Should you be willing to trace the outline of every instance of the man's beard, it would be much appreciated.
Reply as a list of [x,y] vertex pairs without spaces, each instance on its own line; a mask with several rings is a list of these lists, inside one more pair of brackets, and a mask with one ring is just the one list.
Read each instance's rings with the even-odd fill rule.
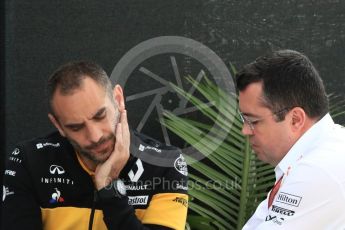
[[[72,146],[73,146],[75,150],[85,157],[97,164],[105,162],[108,159],[114,148],[115,142],[115,138],[114,134],[110,134],[108,137],[104,137],[97,143],[92,144],[83,148],[75,141],[72,139],[68,137],[67,138],[70,142]],[[111,140],[111,145],[112,147],[110,151],[98,153],[93,153],[92,150],[94,148],[108,141]]]

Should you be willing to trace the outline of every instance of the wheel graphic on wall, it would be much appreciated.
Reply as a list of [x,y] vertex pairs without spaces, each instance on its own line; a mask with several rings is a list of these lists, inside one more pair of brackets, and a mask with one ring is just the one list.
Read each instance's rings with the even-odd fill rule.
[[[210,79],[219,87],[230,94],[235,94],[235,89],[234,84],[229,70],[223,62],[212,50],[201,43],[188,38],[176,36],[163,36],[150,39],[140,43],[127,52],[116,65],[113,70],[110,77],[113,84],[119,84],[123,87],[126,99],[126,105],[128,112],[129,125],[136,130],[168,144],[177,146],[181,148],[183,153],[192,156],[196,161],[201,159],[206,156],[200,154],[192,147],[180,140],[162,124],[163,115],[163,111],[167,110],[178,116],[185,117],[191,117],[191,119],[199,119],[198,109],[190,103],[183,97],[174,91],[169,82],[173,83],[193,95],[198,97],[195,87],[185,80],[184,76],[191,76],[199,83],[205,75]],[[161,158],[153,158],[150,155],[146,157],[141,155],[142,160],[161,166],[167,166],[172,164]],[[212,102],[202,100],[206,106],[212,106]]]

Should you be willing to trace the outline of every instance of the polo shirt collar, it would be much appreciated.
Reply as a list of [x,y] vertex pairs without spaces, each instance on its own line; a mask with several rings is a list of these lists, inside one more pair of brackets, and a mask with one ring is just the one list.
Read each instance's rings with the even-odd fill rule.
[[309,153],[312,148],[318,143],[318,139],[323,140],[323,135],[328,133],[331,126],[335,125],[329,113],[327,113],[322,119],[317,122],[299,138],[299,140],[295,143],[284,157],[275,168],[275,172],[276,180],[278,180],[284,173],[288,173],[289,167],[291,168],[298,161]]

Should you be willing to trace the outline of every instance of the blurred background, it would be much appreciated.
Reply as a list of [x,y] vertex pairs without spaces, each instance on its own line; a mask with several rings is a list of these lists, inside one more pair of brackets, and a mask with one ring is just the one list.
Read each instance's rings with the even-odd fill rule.
[[[1,99],[1,130],[3,138],[1,145],[1,164],[3,168],[4,154],[13,150],[16,142],[42,135],[54,129],[47,117],[47,110],[44,91],[47,78],[59,65],[72,60],[86,59],[100,63],[110,76],[118,62],[135,46],[146,40],[162,36],[179,36],[192,39],[203,44],[215,53],[230,70],[230,62],[237,69],[261,55],[271,50],[283,48],[294,49],[305,53],[313,62],[323,78],[328,92],[336,93],[344,96],[345,76],[345,2],[340,0],[287,0],[281,1],[271,0],[259,1],[247,0],[239,1],[231,0],[179,1],[139,0],[135,1],[105,0],[101,1],[89,0],[30,1],[20,0],[7,0],[2,3],[1,14],[1,85],[0,95]],[[153,95],[149,95],[141,100],[133,100],[128,104],[129,123],[135,128],[164,142],[164,132],[157,121],[160,113],[147,113],[148,109],[152,103]],[[127,81],[124,87],[126,96],[146,92],[160,87],[161,82],[152,80],[152,76],[138,67],[126,77]],[[143,62],[146,68],[167,81],[176,81],[171,52],[147,57]],[[211,76],[211,71],[194,57],[179,53],[174,53],[181,78],[186,75],[197,76],[201,69]],[[180,106],[179,100],[174,93],[164,92],[158,103],[166,109],[173,110]],[[173,138],[170,144],[175,144]]]

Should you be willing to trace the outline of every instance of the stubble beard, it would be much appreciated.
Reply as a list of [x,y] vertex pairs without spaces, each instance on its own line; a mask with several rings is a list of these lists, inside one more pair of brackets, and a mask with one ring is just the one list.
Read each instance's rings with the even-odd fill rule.
[[[81,147],[77,142],[70,138],[68,138],[69,141],[76,151],[86,158],[90,160],[96,164],[104,163],[109,157],[113,151],[115,143],[115,138],[114,134],[110,134],[108,137],[102,138],[99,142],[88,146],[84,148]],[[92,152],[92,148],[94,148],[104,143],[105,142],[109,141],[110,139],[112,148],[108,151],[97,153]]]

